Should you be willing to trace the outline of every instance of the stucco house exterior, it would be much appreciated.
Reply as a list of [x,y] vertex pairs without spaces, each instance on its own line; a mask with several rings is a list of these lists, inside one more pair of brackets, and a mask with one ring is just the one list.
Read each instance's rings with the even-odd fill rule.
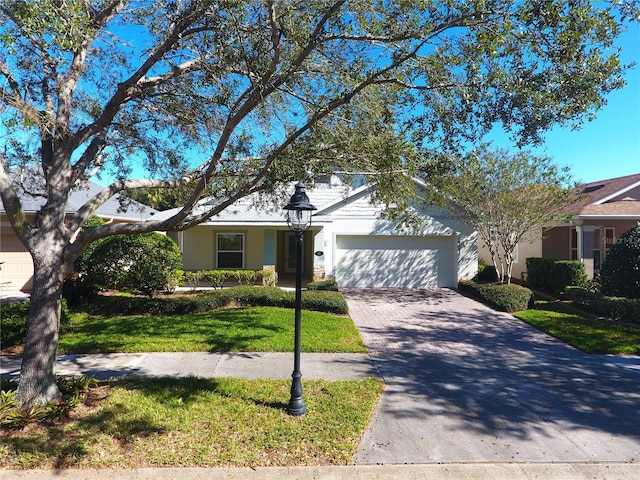
[[[5,292],[17,291],[30,292],[32,287],[33,263],[30,255],[15,233],[6,215],[4,206],[0,201],[0,289]],[[121,204],[118,196],[114,196],[97,209],[96,214],[106,222],[133,222],[147,220],[158,212],[154,209],[136,202],[127,202],[125,209]],[[73,214],[88,200],[101,191],[103,187],[88,181],[83,187],[73,192],[67,206],[67,211],[69,215]],[[32,220],[35,214],[43,204],[44,200],[42,197],[23,195],[21,199],[27,219]]]
[[[591,278],[598,274],[603,261],[612,246],[622,234],[640,221],[640,173],[631,175],[587,183],[580,186],[578,190],[582,197],[579,201],[567,207],[567,213],[571,215],[569,223],[547,226],[535,235],[535,240],[518,244],[512,277],[526,280],[526,257],[538,257],[562,260],[579,260],[584,263],[587,276]],[[480,261],[490,262],[490,255],[482,243],[479,247]]]
[[[311,229],[305,233],[303,251],[303,275],[306,280],[335,279],[341,287],[398,287],[407,288],[456,287],[459,279],[471,278],[477,273],[477,234],[469,227],[458,222],[441,207],[418,211],[426,221],[420,231],[400,231],[392,223],[380,219],[381,206],[371,204],[371,187],[367,185],[350,189],[333,178],[323,183],[319,182],[306,190],[311,204],[318,208],[313,213]],[[295,273],[295,234],[289,230],[282,207],[257,206],[252,198],[247,198],[200,225],[179,233],[169,233],[176,241],[182,253],[185,270],[232,269],[274,269],[281,280]],[[170,215],[174,211],[160,212],[160,217]],[[207,199],[198,208],[207,209]],[[425,187],[417,181],[416,188]]]

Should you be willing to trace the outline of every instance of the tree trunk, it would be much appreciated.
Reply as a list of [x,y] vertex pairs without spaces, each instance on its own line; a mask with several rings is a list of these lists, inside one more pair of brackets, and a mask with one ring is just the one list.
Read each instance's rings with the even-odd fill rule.
[[56,383],[56,367],[61,307],[61,300],[64,266],[62,257],[50,243],[44,242],[45,246],[32,254],[34,265],[34,276],[24,352],[22,362],[17,396],[21,407],[27,409],[37,405],[44,405],[61,396]]

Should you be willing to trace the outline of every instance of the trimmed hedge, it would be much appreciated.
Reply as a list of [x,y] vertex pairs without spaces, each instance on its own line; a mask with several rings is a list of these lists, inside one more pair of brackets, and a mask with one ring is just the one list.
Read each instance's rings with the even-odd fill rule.
[[498,275],[495,266],[491,265],[479,264],[478,267],[477,282],[496,282],[498,279]]
[[[253,306],[273,306],[289,308],[294,308],[295,300],[295,293],[275,287],[239,286],[231,288],[181,296],[172,296],[151,298],[116,296],[101,296],[87,306],[94,315],[180,315],[194,313],[200,313],[234,305]],[[339,314],[348,314],[348,307],[345,299],[339,292],[325,291],[302,291],[302,305],[303,309]]]
[[594,313],[616,320],[630,321],[636,323],[640,323],[640,299],[633,299],[622,297],[616,297],[606,296],[590,291],[586,288],[574,286],[568,286],[565,293],[568,299],[574,303]]
[[184,280],[187,285],[194,289],[200,286],[204,282],[208,283],[214,288],[220,289],[224,286],[225,282],[232,278],[240,285],[262,284],[268,286],[275,286],[276,282],[276,272],[272,270],[200,270],[198,271],[184,271],[183,276]]
[[460,291],[468,294],[498,309],[509,313],[519,311],[525,310],[533,306],[534,299],[534,295],[528,288],[515,284],[491,283],[478,283],[471,281],[461,281],[458,286]]
[[544,258],[531,257],[526,259],[527,273],[527,285],[553,294],[564,292],[567,286],[578,286],[585,287],[587,284],[587,279],[583,264],[579,261],[565,260],[556,260]]
[[308,283],[307,287],[309,290],[326,291],[337,291],[339,290],[337,282],[331,279],[327,280],[312,282]]
[[[0,343],[3,348],[10,347],[24,343],[26,334],[28,317],[30,305],[29,300],[24,302],[10,303],[0,305]],[[60,326],[60,332],[63,333],[71,329],[71,319],[68,307],[66,302],[63,298],[61,307]]]

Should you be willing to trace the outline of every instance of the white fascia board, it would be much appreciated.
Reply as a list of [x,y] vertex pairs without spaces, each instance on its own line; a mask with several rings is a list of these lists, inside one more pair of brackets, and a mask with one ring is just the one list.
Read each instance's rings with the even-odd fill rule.
[[576,219],[585,220],[640,220],[640,215],[579,215]]
[[[225,220],[227,221],[207,222],[203,222],[196,226],[219,227],[231,227],[229,226],[238,227],[268,227],[289,228],[286,221],[258,221],[254,222],[238,221],[233,221]],[[325,225],[332,223],[333,219],[327,216],[314,217],[313,216],[311,227]]]
[[594,205],[599,205],[607,202],[608,201],[633,189],[640,186],[640,181],[638,181],[624,188],[617,191],[612,194],[597,201],[592,203]]
[[318,212],[319,213],[329,210],[336,206],[348,204],[350,200],[362,193],[370,189],[372,185],[366,184],[348,193],[350,194],[346,197],[340,196],[328,203],[324,204]]

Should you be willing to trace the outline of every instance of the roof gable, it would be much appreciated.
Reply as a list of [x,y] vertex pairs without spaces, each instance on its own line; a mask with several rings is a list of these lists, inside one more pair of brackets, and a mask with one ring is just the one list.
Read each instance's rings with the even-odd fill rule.
[[583,184],[579,189],[580,193],[587,196],[583,204],[601,204],[622,195],[626,192],[640,186],[640,174],[626,176]]
[[577,192],[582,195],[581,199],[570,207],[570,211],[579,216],[584,215],[615,216],[640,216],[640,174],[625,176],[588,183],[578,187]]
[[[127,199],[126,203],[121,203],[121,196],[117,194],[110,198],[104,203],[97,208],[95,214],[103,218],[127,221],[142,221],[147,220],[156,214],[156,210],[148,206],[142,204],[136,201]],[[101,191],[104,187],[92,182],[88,181],[71,192],[67,205],[67,214],[74,214],[89,200]],[[28,214],[36,213],[45,203],[45,198],[41,196],[27,194],[20,189],[16,189],[22,204],[23,211]],[[33,188],[35,192],[42,190],[42,186],[38,187],[37,180],[30,183],[29,188]],[[5,213],[4,205],[0,203],[0,212]]]
[[[368,184],[355,188],[339,183],[318,183],[306,190],[310,203],[318,209],[313,214],[314,221],[328,221],[333,217],[376,217],[383,207],[371,204],[369,197],[372,186]],[[286,217],[282,206],[278,206],[272,203],[259,202],[258,196],[249,196],[239,200],[201,225],[228,224],[238,225],[247,224],[260,225],[286,223]],[[193,215],[202,214],[215,203],[219,201],[211,198],[207,198],[202,200],[194,210]],[[160,218],[165,218],[174,214],[178,209],[172,209],[158,213]],[[425,187],[421,182],[415,181],[418,188]],[[290,185],[293,189],[294,182]]]

